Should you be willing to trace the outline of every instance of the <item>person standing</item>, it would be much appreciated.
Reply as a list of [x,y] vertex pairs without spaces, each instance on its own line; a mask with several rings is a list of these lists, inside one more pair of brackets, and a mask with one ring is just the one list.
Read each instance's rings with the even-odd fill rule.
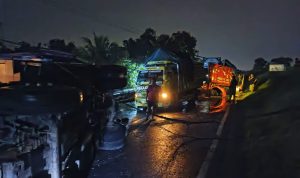
[[248,77],[249,85],[249,91],[252,92],[255,90],[255,85],[257,80],[255,78],[253,74],[250,74],[249,79]]
[[[236,79],[235,75],[233,75],[230,83],[229,90],[229,102],[233,102],[232,101],[235,103],[236,99],[236,87],[238,83],[237,79]],[[232,99],[233,97],[233,101]]]
[[156,78],[152,78],[151,81],[151,82],[147,89],[146,93],[147,109],[147,115],[146,119],[148,119],[148,118],[151,114],[153,119],[153,114],[156,109],[158,105],[159,96],[160,90],[161,89],[159,85],[156,84]]

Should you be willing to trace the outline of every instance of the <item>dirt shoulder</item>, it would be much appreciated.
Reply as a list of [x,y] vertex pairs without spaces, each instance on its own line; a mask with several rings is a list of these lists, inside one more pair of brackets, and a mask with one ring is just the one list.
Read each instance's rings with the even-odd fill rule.
[[283,73],[270,75],[268,82],[262,85],[255,94],[248,97],[236,105],[232,105],[228,121],[225,127],[221,141],[213,160],[207,176],[209,178],[266,178],[270,177],[275,178],[293,178],[300,177],[300,156],[299,152],[300,148],[300,76],[300,70],[294,70]]

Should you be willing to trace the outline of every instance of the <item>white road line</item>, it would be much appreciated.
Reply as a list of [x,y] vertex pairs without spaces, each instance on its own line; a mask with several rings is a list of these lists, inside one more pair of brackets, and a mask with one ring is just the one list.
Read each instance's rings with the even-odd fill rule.
[[[219,142],[219,139],[214,139],[209,149],[205,159],[202,165],[201,166],[199,171],[197,175],[197,178],[205,178],[209,167],[211,163],[212,159],[214,155]],[[220,138],[222,134],[223,129],[229,113],[230,107],[230,105],[229,105],[226,110],[224,115],[218,127],[216,134],[217,137]]]

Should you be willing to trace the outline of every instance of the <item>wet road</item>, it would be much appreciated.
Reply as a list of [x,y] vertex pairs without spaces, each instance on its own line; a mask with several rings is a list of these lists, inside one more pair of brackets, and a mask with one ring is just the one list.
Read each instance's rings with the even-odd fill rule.
[[99,151],[92,167],[89,178],[116,178],[135,177],[139,178],[144,177],[179,177],[181,178],[196,177],[197,174],[209,148],[211,141],[215,136],[218,124],[216,121],[221,119],[223,113],[206,114],[193,111],[188,113],[172,112],[162,112],[158,114],[173,119],[172,121],[156,117],[152,120],[145,120],[145,113],[138,113],[133,109],[122,105],[121,110],[124,117],[130,118],[130,123],[128,136],[126,140],[126,146],[118,151]]

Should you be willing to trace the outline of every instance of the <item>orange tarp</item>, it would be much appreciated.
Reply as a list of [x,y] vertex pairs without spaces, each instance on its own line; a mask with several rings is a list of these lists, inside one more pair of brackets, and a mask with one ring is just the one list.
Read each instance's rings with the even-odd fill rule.
[[212,66],[211,64],[209,71],[210,69],[210,82],[211,84],[215,84],[219,86],[223,86],[227,87],[230,86],[231,79],[233,71],[233,69],[229,67],[217,64],[213,64]]
[[20,79],[20,74],[18,73],[14,73],[13,66],[13,61],[11,60],[0,60],[0,83],[9,83],[15,81],[19,81]]

